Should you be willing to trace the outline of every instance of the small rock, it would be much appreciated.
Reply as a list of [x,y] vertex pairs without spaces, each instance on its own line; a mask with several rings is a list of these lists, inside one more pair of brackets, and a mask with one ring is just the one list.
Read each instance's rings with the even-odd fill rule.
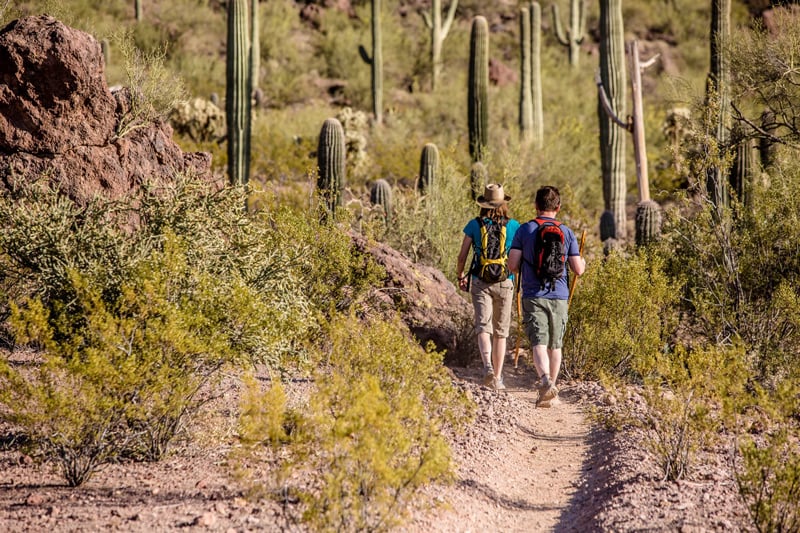
[[31,493],[26,497],[25,503],[30,506],[38,506],[44,504],[45,498],[42,494],[36,493]]
[[209,527],[213,526],[216,522],[216,515],[211,512],[206,512],[201,515],[195,518],[192,525],[204,527]]

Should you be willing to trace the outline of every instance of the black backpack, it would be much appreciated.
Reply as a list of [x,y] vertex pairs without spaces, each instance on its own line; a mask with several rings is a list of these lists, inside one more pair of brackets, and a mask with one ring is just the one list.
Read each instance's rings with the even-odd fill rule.
[[564,275],[566,259],[565,237],[559,221],[536,218],[535,221],[538,225],[534,242],[534,268],[536,275],[545,289],[549,287],[553,289],[557,280],[561,279]]
[[498,222],[487,224],[482,217],[477,217],[481,232],[481,254],[476,258],[473,273],[486,283],[497,283],[508,279],[510,273],[507,266],[506,241],[507,225],[508,219],[504,218]]

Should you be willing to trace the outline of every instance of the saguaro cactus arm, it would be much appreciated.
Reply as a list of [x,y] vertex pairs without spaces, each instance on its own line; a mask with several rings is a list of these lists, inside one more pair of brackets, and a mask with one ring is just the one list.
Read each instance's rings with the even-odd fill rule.
[[561,23],[558,5],[555,3],[552,4],[552,11],[554,32],[559,43],[569,48],[569,58],[571,66],[577,66],[579,54],[579,46],[583,42],[586,25],[586,17],[585,0],[571,0],[570,11],[570,27],[565,31]]
[[603,85],[599,69],[596,73],[595,80],[598,90],[598,96],[603,109],[607,116],[612,119],[613,122],[627,131],[633,131],[633,124],[632,117],[629,115],[625,121],[619,118],[615,112]]
[[449,6],[444,22],[442,21],[441,10],[441,0],[432,0],[430,14],[426,11],[422,11],[422,16],[426,25],[431,31],[431,50],[432,72],[432,87],[435,91],[441,71],[441,52],[443,43],[448,34],[453,21],[458,3],[458,0],[452,0]]

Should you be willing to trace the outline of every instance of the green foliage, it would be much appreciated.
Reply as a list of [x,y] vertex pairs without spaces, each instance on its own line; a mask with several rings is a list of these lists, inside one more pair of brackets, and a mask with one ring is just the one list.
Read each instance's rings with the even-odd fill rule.
[[184,99],[186,92],[182,81],[166,67],[165,60],[167,51],[165,46],[145,53],[136,47],[132,38],[132,34],[128,31],[114,34],[112,39],[121,57],[126,79],[125,85],[128,99],[127,106],[117,125],[116,133],[117,137],[123,137],[134,129],[145,126],[156,119],[165,119],[178,102]]
[[800,115],[800,74],[795,67],[797,55],[800,51],[800,15],[794,8],[774,8],[771,19],[773,27],[768,31],[761,22],[757,24],[755,30],[743,29],[736,31],[728,44],[732,82],[731,97],[737,107],[734,113],[737,118],[744,119],[757,126],[762,111],[768,111],[773,121],[766,130],[772,136],[795,147],[800,143]]
[[613,253],[604,260],[589,262],[586,273],[579,278],[579,286],[570,307],[564,350],[569,356],[564,358],[564,371],[573,378],[583,379],[596,377],[602,373],[611,373],[618,376],[631,376],[636,370],[634,363],[638,358],[653,358],[664,349],[677,324],[676,310],[679,287],[663,272],[663,262],[642,252],[627,258],[617,253]]
[[668,220],[660,253],[667,261],[667,269],[671,276],[685,280],[683,303],[690,314],[693,330],[714,343],[729,343],[737,338],[745,345],[756,373],[760,376],[785,375],[794,365],[792,356],[800,347],[798,324],[798,281],[800,274],[798,215],[800,204],[796,192],[800,182],[795,161],[787,161],[774,169],[775,175],[768,188],[757,182],[753,188],[752,208],[746,209],[735,203],[733,212],[725,211],[721,214],[707,202],[698,205],[687,201],[686,216],[673,212]]
[[[260,458],[272,458],[278,463],[271,471],[272,479],[261,480],[251,475],[251,489],[282,494],[297,494],[302,504],[302,520],[317,531],[385,531],[402,522],[410,508],[419,504],[413,498],[421,487],[433,481],[446,481],[452,474],[452,464],[443,431],[457,429],[470,418],[472,410],[462,393],[452,383],[441,363],[441,354],[423,350],[413,342],[399,322],[371,321],[365,324],[354,318],[339,318],[332,321],[320,355],[322,369],[315,380],[316,386],[308,405],[298,409],[288,409],[279,383],[259,395],[251,388],[243,406],[241,432],[246,448],[238,459],[240,469],[248,470]],[[303,486],[281,474],[288,468],[303,470],[312,480]]]
[[666,480],[682,479],[690,469],[695,452],[711,443],[724,422],[724,413],[731,413],[735,406],[729,405],[743,396],[746,369],[742,349],[711,348],[689,351],[679,348],[672,353],[637,359],[635,366],[644,379],[643,396],[645,408],[644,416],[640,419],[649,431],[646,445],[655,457]]
[[800,526],[800,450],[797,438],[800,431],[798,424],[798,397],[800,386],[796,372],[793,377],[781,381],[773,392],[761,395],[755,403],[757,410],[767,414],[772,425],[764,435],[744,435],[738,444],[738,452],[741,462],[735,472],[740,493],[749,511],[756,530],[760,532],[785,531],[796,531]]

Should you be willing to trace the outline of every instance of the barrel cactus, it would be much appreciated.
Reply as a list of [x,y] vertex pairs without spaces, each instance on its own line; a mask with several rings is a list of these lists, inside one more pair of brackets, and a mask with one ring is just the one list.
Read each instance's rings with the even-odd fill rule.
[[439,154],[437,146],[432,143],[428,143],[423,148],[420,161],[420,165],[419,180],[417,186],[418,190],[423,194],[430,195],[435,189],[438,178],[439,170]]
[[470,180],[471,196],[474,202],[483,192],[488,180],[488,171],[486,167],[483,163],[478,161],[473,164],[470,170]]
[[483,160],[488,143],[488,120],[489,48],[489,31],[487,19],[482,16],[476,16],[472,22],[470,46],[468,85],[468,125],[470,154],[473,162]]
[[661,210],[658,203],[651,200],[641,202],[637,205],[635,219],[635,237],[637,246],[644,246],[658,240],[661,230]]
[[393,204],[392,187],[385,179],[377,179],[372,185],[370,189],[370,201],[372,205],[381,206],[383,210],[385,218],[388,220],[392,218]]
[[337,207],[341,206],[346,171],[345,144],[344,130],[340,122],[334,118],[328,118],[323,123],[319,138],[317,154],[319,171],[317,182],[317,188],[322,203],[325,209],[322,218],[328,220],[333,218]]

